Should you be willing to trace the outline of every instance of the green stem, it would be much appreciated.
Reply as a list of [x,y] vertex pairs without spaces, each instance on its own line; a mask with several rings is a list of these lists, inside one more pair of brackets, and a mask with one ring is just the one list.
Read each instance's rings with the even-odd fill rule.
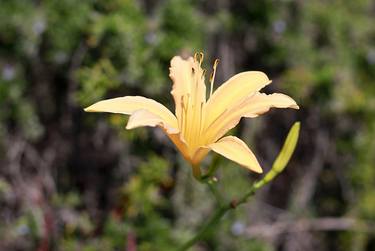
[[223,204],[222,197],[220,193],[217,189],[214,183],[215,182],[217,181],[210,180],[205,183],[208,185],[209,189],[215,198],[218,205],[222,205]]
[[229,205],[218,208],[212,216],[207,222],[206,224],[202,226],[198,233],[191,239],[182,246],[178,251],[185,251],[187,250],[204,237],[207,232],[218,224],[220,219],[224,216],[227,211],[231,209]]
[[218,224],[222,217],[229,211],[233,209],[246,202],[250,196],[252,196],[255,192],[257,190],[267,183],[267,182],[263,183],[259,186],[259,182],[256,182],[246,194],[238,200],[233,200],[228,204],[222,206],[217,209],[216,210],[212,216],[201,228],[196,235],[182,246],[178,251],[185,251],[187,250],[204,237],[207,232]]
[[208,169],[206,174],[202,175],[201,180],[207,180],[212,177],[216,170],[218,169],[219,165],[218,166],[219,159],[216,155],[215,158],[214,156],[211,162],[211,164]]
[[199,181],[200,181],[202,176],[200,166],[198,165],[192,165],[193,176]]

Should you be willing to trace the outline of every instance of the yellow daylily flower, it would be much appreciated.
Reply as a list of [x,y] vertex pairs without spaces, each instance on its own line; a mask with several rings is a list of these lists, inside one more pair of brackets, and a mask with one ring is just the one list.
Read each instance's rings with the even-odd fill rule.
[[160,127],[177,147],[187,161],[192,164],[194,173],[200,172],[199,164],[207,154],[211,150],[257,173],[261,173],[262,169],[253,153],[243,141],[233,136],[224,136],[228,131],[237,125],[242,117],[253,118],[268,111],[271,107],[280,108],[289,108],[300,109],[295,101],[287,95],[276,93],[268,95],[259,92],[262,88],[271,83],[266,74],[259,71],[249,71],[240,73],[232,77],[224,83],[213,93],[213,85],[218,61],[216,60],[213,67],[213,72],[210,77],[210,98],[206,100],[205,72],[201,67],[204,55],[201,53],[187,59],[176,56],[172,58],[169,75],[173,82],[172,93],[175,104],[175,115],[171,112],[166,107],[154,100],[139,96],[127,96],[100,101],[86,108],[86,112],[107,112],[131,115],[126,128],[131,129],[143,126]]

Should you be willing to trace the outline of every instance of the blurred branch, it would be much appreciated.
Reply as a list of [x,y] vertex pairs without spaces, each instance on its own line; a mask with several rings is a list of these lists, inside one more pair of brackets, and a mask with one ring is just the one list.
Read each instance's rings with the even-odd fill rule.
[[76,77],[75,75],[77,70],[81,67],[83,60],[88,48],[85,42],[82,40],[77,47],[74,52],[72,56],[72,57],[68,72],[69,81],[68,90],[68,100],[70,107],[74,106],[74,92],[76,91],[77,85],[76,81]]
[[305,171],[302,177],[296,186],[294,195],[291,199],[291,205],[292,209],[297,210],[301,212],[308,206],[315,191],[317,181],[320,173],[329,154],[331,150],[331,146],[329,137],[327,131],[317,131],[315,136],[314,143],[316,150],[313,158],[310,165],[306,165]]
[[325,218],[307,219],[291,220],[275,222],[274,224],[258,224],[250,227],[246,229],[245,234],[246,235],[251,238],[258,237],[274,237],[281,234],[288,233],[314,231],[351,231],[371,233],[375,233],[375,222],[369,221],[365,221],[353,218],[346,218],[324,217]]

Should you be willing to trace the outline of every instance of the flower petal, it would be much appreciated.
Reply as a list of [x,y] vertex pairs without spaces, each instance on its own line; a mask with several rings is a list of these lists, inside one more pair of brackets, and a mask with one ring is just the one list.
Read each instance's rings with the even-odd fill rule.
[[237,125],[242,117],[247,117],[252,118],[257,116],[266,112],[271,108],[289,108],[300,109],[296,103],[293,99],[286,95],[280,93],[276,93],[268,95],[266,94],[257,92],[257,93],[249,97],[231,109],[229,109],[219,116],[207,129],[206,138],[207,142],[206,143],[210,142],[215,141],[224,135],[228,131]]
[[137,127],[148,126],[154,127],[159,126],[163,128],[166,134],[175,145],[180,152],[186,160],[191,162],[190,156],[189,154],[189,150],[185,142],[181,139],[179,131],[176,128],[170,127],[166,124],[164,122],[161,118],[150,112],[146,110],[136,110],[130,117],[127,124],[126,129],[132,129]]
[[299,107],[295,101],[290,97],[284,94],[280,93],[274,93],[269,95],[262,93],[257,93],[246,101],[241,109],[244,113],[243,117],[248,117],[252,118],[262,114],[270,110],[270,108],[288,108],[299,109]]
[[233,136],[228,136],[221,139],[215,143],[209,145],[208,147],[217,153],[253,171],[258,173],[262,173],[262,169],[254,154],[252,152],[244,142],[238,138]]
[[172,58],[170,65],[170,73],[169,75],[173,82],[173,85],[171,93],[174,98],[175,103],[176,115],[177,119],[181,120],[182,115],[181,115],[183,107],[184,97],[185,95],[185,103],[188,97],[194,97],[196,102],[205,102],[206,88],[203,78],[203,71],[201,67],[199,62],[195,61],[191,56],[186,60],[182,59],[179,55]]
[[191,162],[194,164],[198,164],[199,163],[204,159],[211,149],[206,147],[207,146],[202,146],[197,149],[196,150],[194,154]]
[[[150,124],[155,123],[155,116],[153,122],[151,123],[150,116],[152,114],[160,119],[165,126],[171,130],[171,128],[178,132],[178,125],[176,117],[164,106],[154,100],[139,96],[127,96],[123,97],[104,100],[98,102],[90,106],[85,109],[86,112],[105,112],[125,114],[130,115],[139,110],[146,110],[148,113],[143,112],[135,116],[144,119],[148,117]],[[135,126],[134,118],[132,124],[133,122]],[[146,123],[144,121],[139,123]]]
[[145,110],[141,109],[143,110],[138,110],[133,113],[132,114],[129,119],[127,124],[126,129],[133,129],[138,127],[149,126],[151,127],[160,126],[165,129],[165,131],[169,134],[178,134],[179,130],[176,128],[172,127],[168,124],[161,118],[153,113],[152,113],[147,110]]
[[175,113],[178,121],[178,125],[181,131],[181,137],[187,144],[192,149],[196,148],[199,144],[198,140],[203,127],[203,121],[204,117],[203,112],[203,107],[206,101],[206,89],[204,81],[204,72],[201,66],[203,59],[203,54],[196,54],[194,58],[191,57],[185,60],[178,56],[174,57],[171,61],[170,76],[173,81],[173,87],[171,93],[174,98],[176,109]]
[[236,75],[229,79],[216,90],[207,102],[205,106],[205,109],[207,116],[205,123],[205,129],[222,114],[227,110],[231,108],[253,93],[258,91],[271,82],[268,78],[267,75],[262,72],[258,71],[250,71],[246,72],[243,72]]
[[173,82],[172,90],[171,93],[174,98],[175,104],[175,113],[178,120],[181,120],[182,114],[181,116],[182,110],[182,100],[184,95],[191,92],[192,73],[192,69],[193,59],[189,57],[189,60],[183,60],[180,56],[176,56],[171,59],[170,66],[170,74],[169,75]]
[[167,134],[171,141],[174,143],[176,147],[187,161],[190,162],[192,162],[190,155],[189,149],[188,147],[181,137],[181,135],[179,134]]

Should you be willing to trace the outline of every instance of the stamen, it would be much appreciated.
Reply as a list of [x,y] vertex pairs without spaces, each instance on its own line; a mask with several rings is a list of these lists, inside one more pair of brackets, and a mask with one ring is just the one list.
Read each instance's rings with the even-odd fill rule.
[[215,59],[214,64],[214,65],[215,70],[217,66],[220,61],[219,59]]
[[[182,110],[182,112],[181,117],[182,115],[181,121],[182,119],[181,124],[182,133],[185,137],[186,134],[187,128],[187,122],[188,104],[187,104],[189,97],[188,93],[187,95],[185,95],[181,96]],[[186,105],[185,103],[186,101]]]
[[199,64],[201,65],[203,61],[204,57],[204,53],[202,52],[200,52],[200,57]]
[[213,86],[216,73],[216,69],[219,62],[218,58],[217,60],[216,58],[213,65],[213,71],[210,76],[210,97],[212,96],[213,90]]
[[199,122],[200,120],[199,129],[199,138],[201,137],[204,123],[203,118],[204,120],[203,112],[203,108],[204,102],[201,102],[200,105],[200,118]]
[[194,60],[195,62],[199,62],[200,67],[202,63],[204,58],[204,54],[201,52],[197,53],[195,53],[194,56]]
[[199,55],[197,51],[194,55],[194,61],[197,62],[198,62],[198,59]]
[[185,108],[184,101],[184,96],[181,96],[180,98],[181,108],[182,112],[181,110],[181,115],[180,115],[181,117],[179,123],[180,123],[179,127],[182,129],[183,128],[184,112]]

